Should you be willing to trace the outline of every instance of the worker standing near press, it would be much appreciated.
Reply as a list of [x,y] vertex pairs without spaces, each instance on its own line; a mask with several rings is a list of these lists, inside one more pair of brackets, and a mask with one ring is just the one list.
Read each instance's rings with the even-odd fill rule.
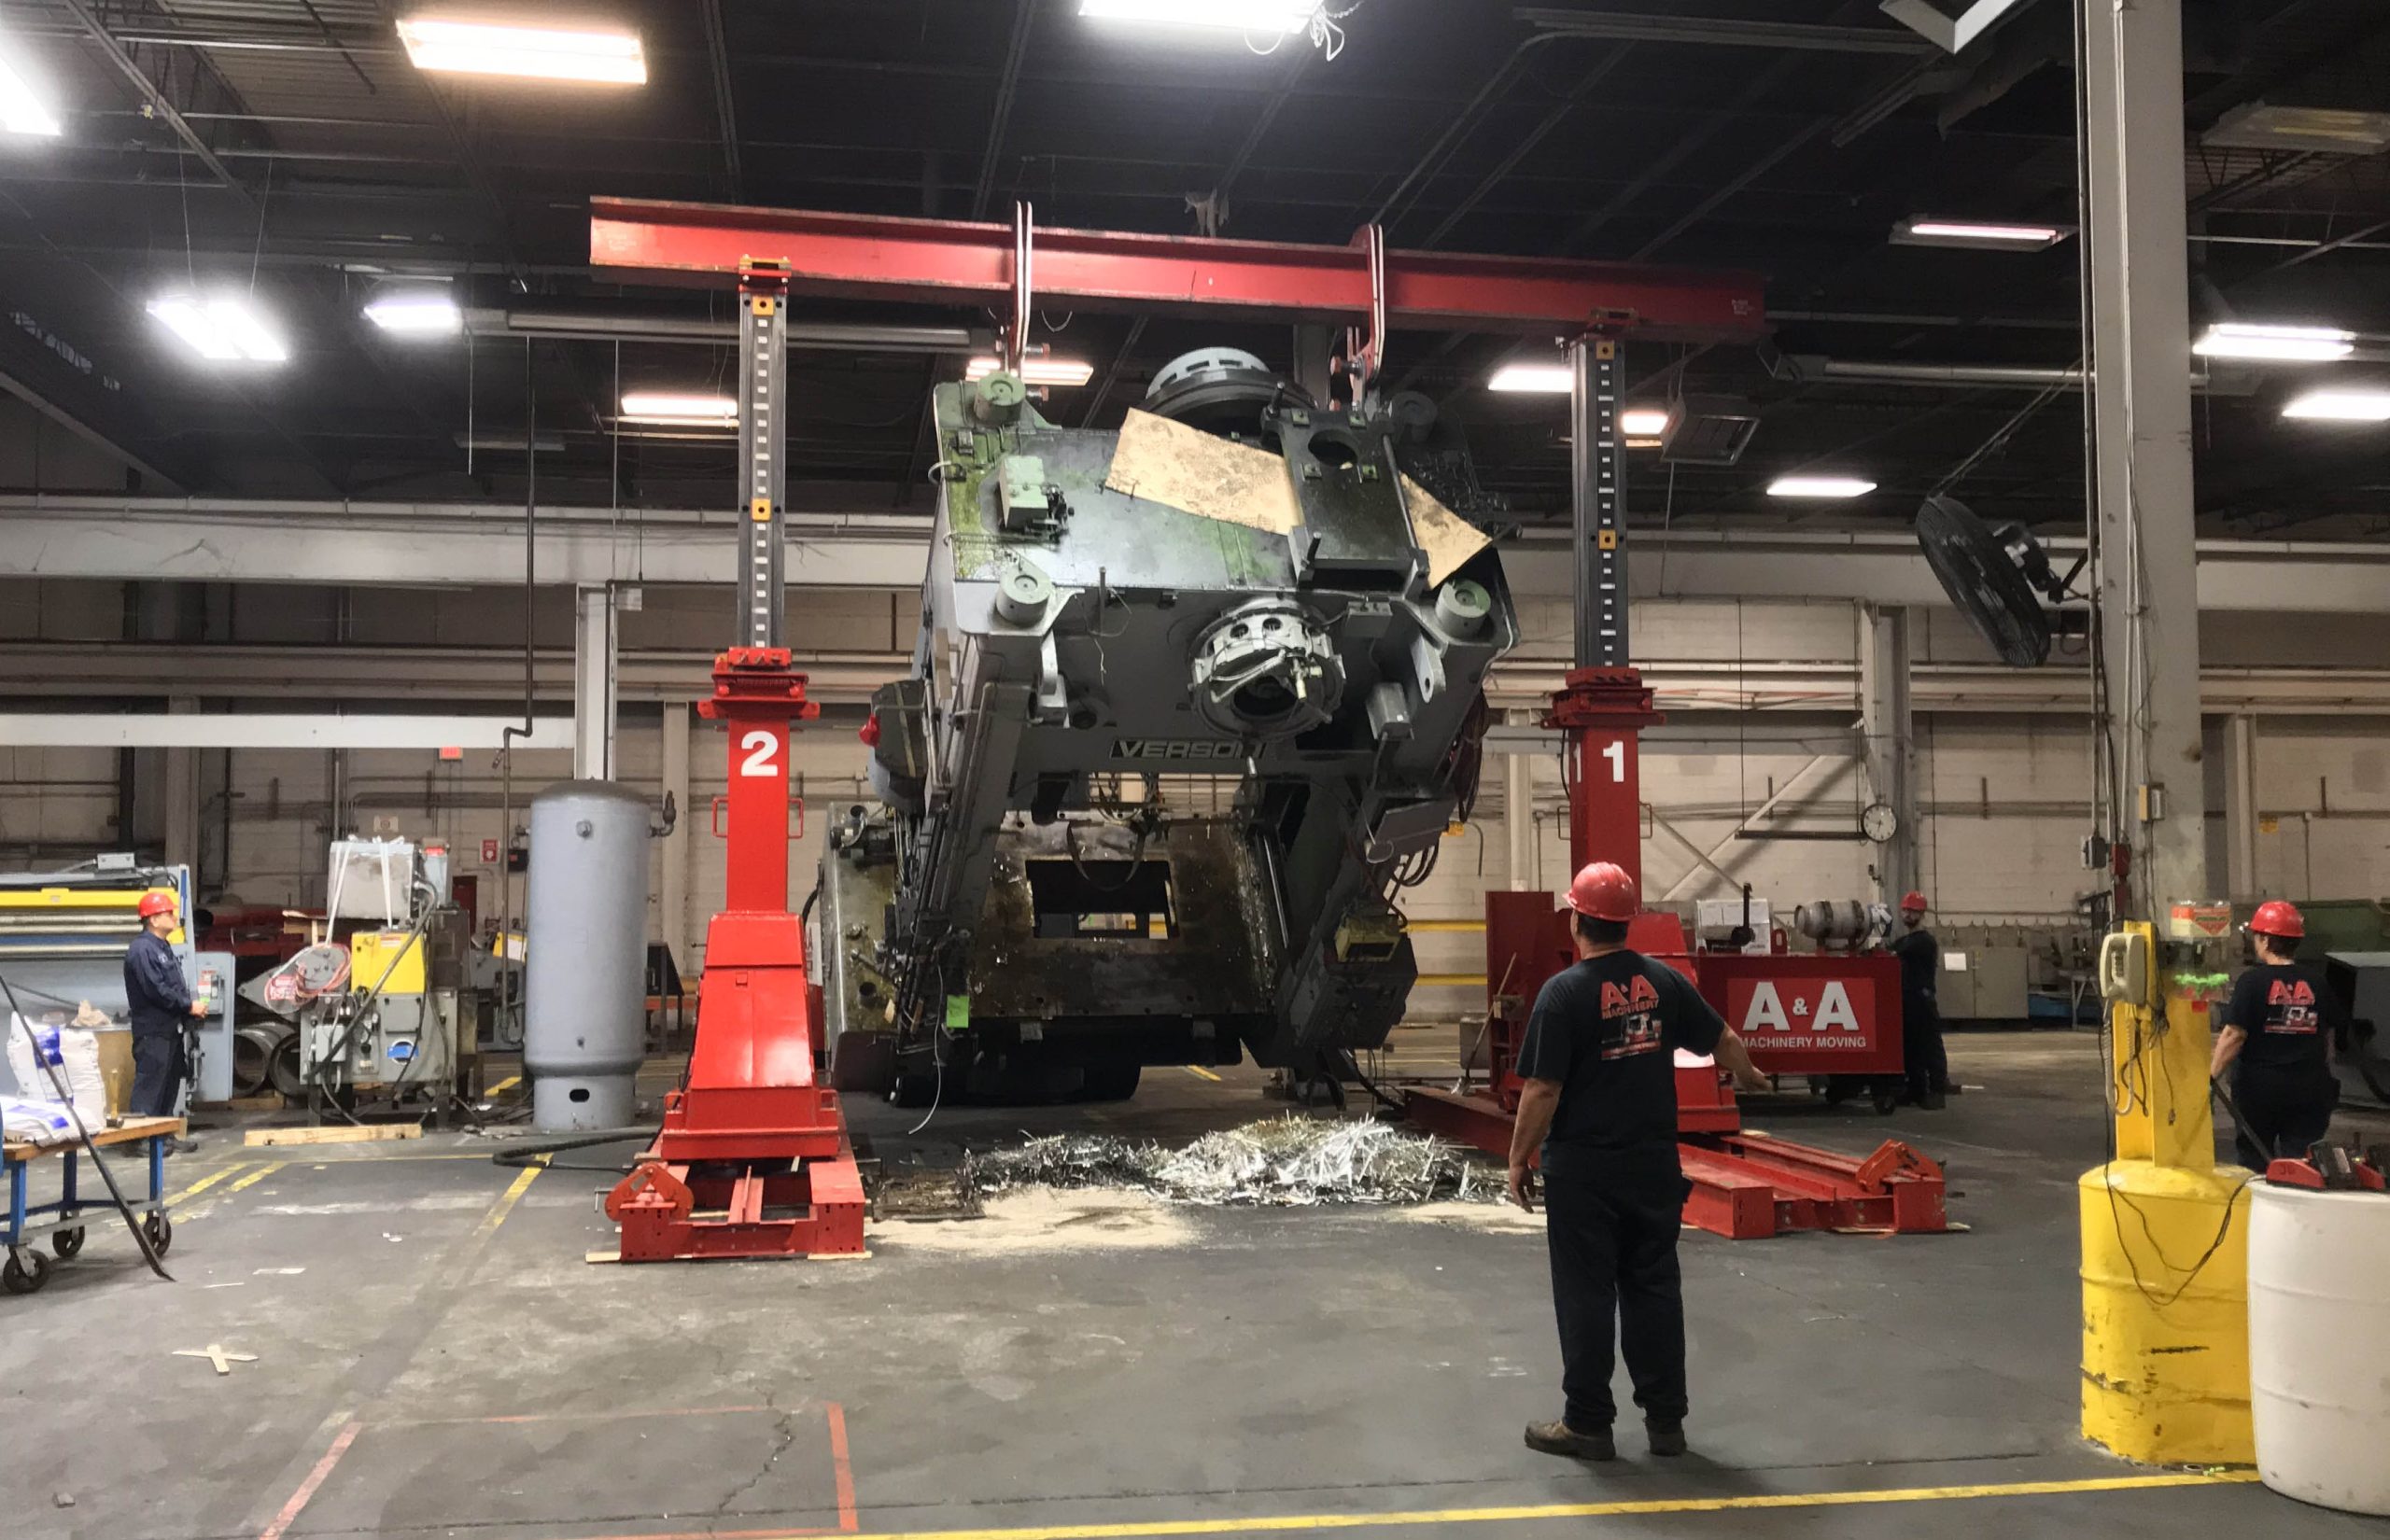
[[1901,901],[1902,933],[1887,948],[1900,963],[1904,1062],[1908,1099],[1923,1109],[1940,1110],[1950,1088],[1947,1055],[1938,1013],[1938,978],[1941,956],[1937,939],[1923,925],[1929,905],[1924,893],[1910,890]]
[[2259,961],[2241,975],[2217,1022],[2210,1078],[2219,1080],[2231,1071],[2233,1100],[2244,1127],[2235,1133],[2241,1163],[2261,1173],[2275,1157],[2299,1158],[2325,1138],[2339,1098],[2339,1085],[2330,1065],[2331,1042],[2340,1027],[2340,1004],[2316,972],[2294,960],[2304,934],[2303,916],[2293,903],[2274,900],[2259,905],[2247,928]]
[[1746,1089],[1767,1089],[1744,1043],[1680,973],[1626,947],[1627,930],[1639,906],[1635,880],[1616,863],[1595,862],[1579,873],[1568,894],[1577,962],[1544,984],[1530,1018],[1516,1068],[1525,1080],[1510,1155],[1509,1188],[1512,1200],[1532,1212],[1533,1164],[1539,1148],[1551,1268],[1564,1365],[1562,1419],[1527,1426],[1525,1442],[1539,1451],[1589,1460],[1614,1460],[1612,1374],[1619,1339],[1654,1455],[1683,1454],[1688,1403],[1684,1320],[1678,1247],[1682,1206],[1690,1189],[1679,1161],[1674,1050],[1715,1056]]
[[[195,1000],[168,938],[179,923],[177,900],[171,891],[154,889],[143,894],[136,908],[144,930],[129,946],[122,971],[133,1041],[134,1076],[128,1112],[136,1116],[174,1116],[189,1068],[185,1036],[185,1020],[204,1015],[204,1006]],[[175,1150],[192,1148],[188,1141],[176,1141]]]

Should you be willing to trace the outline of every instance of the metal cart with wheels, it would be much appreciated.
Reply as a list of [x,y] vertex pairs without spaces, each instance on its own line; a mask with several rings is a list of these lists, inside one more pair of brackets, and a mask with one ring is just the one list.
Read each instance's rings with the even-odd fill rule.
[[[0,1288],[12,1295],[32,1294],[45,1286],[56,1270],[56,1261],[70,1260],[81,1252],[91,1222],[112,1217],[112,1207],[104,1186],[95,1198],[82,1190],[82,1179],[99,1175],[81,1169],[86,1154],[80,1141],[46,1147],[14,1141],[0,1145],[0,1167],[5,1169],[7,1195],[5,1225],[0,1225],[0,1247],[7,1258],[0,1266]],[[129,1203],[143,1215],[143,1229],[154,1252],[162,1256],[171,1245],[172,1226],[165,1208],[163,1169],[166,1142],[180,1137],[186,1125],[176,1117],[127,1118],[119,1127],[91,1129],[90,1141],[97,1148],[134,1146],[146,1158],[147,1192],[127,1195]],[[62,1160],[60,1193],[56,1200],[36,1205],[29,1200],[30,1169],[36,1161],[52,1157]],[[48,1253],[34,1243],[46,1234],[50,1243]]]

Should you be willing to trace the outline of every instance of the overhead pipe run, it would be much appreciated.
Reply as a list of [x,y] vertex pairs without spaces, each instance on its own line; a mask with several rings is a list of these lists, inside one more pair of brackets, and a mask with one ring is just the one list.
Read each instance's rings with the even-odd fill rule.
[[[2036,366],[1837,359],[1822,356],[1783,354],[1767,359],[1771,378],[1801,385],[1823,383],[1940,385],[2038,390],[2054,387],[2081,390],[2087,382],[2087,371],[2078,366]],[[2256,393],[2256,377],[2245,370],[2218,373],[2194,369],[2189,377],[2193,389],[2216,394],[2244,396]]]
[[[666,315],[476,308],[464,312],[464,326],[469,335],[570,340],[729,345],[738,341],[738,322],[734,318],[712,320]],[[966,328],[820,322],[784,326],[783,336],[790,348],[862,352],[969,355],[988,350],[993,333]]]

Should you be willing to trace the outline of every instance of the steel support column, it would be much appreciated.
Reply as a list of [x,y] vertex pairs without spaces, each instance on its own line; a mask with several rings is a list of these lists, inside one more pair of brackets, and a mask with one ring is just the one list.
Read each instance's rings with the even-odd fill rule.
[[2132,853],[2131,887],[2137,917],[2163,916],[2168,902],[2209,894],[2202,788],[2199,627],[2190,396],[2185,369],[2189,351],[2180,0],[2084,0],[2087,26],[2093,393],[2101,553],[2097,570],[2113,742],[2120,768],[2118,833]]
[[573,775],[575,779],[608,780],[614,776],[618,692],[618,622],[613,592],[610,586],[591,584],[575,588],[576,637],[573,682]]
[[1913,663],[1911,609],[1902,606],[1870,606],[1863,609],[1861,666],[1863,735],[1868,788],[1873,799],[1892,808],[1898,826],[1893,837],[1877,847],[1875,858],[1877,895],[1880,902],[1896,905],[1903,893],[1921,887],[1921,869],[1918,855],[1919,803],[1915,774],[1912,692]]
[[2228,916],[2190,907],[2177,923],[2172,906],[2209,899],[2191,442],[2181,0],[2078,0],[2079,75],[2084,83],[2094,450],[2100,540],[2096,568],[2107,762],[2115,765],[2113,834],[2131,858],[2118,946],[2139,946],[2110,1010],[2106,1094],[2115,1155],[2078,1181],[2084,1331],[2079,1392],[2083,1435],[2124,1457],[2152,1463],[2248,1463],[2253,1458],[2248,1345],[2246,1173],[2216,1169],[2209,1075],[2211,1000],[2227,967]]
[[1507,889],[1516,891],[1529,891],[1535,885],[1535,831],[1533,799],[1533,761],[1525,753],[1512,753],[1504,759],[1504,822],[1507,848]]
[[[201,796],[199,752],[191,747],[168,747],[164,751],[162,787],[163,797],[163,861],[170,865],[187,865],[196,871],[200,853]],[[170,697],[167,709],[170,715],[190,715],[199,712],[199,701],[190,696]]]
[[2261,885],[2258,871],[2258,820],[2256,769],[2256,728],[2255,717],[2244,713],[2228,717],[2224,724],[2226,855],[2228,896],[2237,901],[2259,897]]
[[668,700],[662,706],[660,731],[661,793],[671,798],[678,814],[671,830],[659,840],[661,938],[686,977],[696,973],[690,925],[690,829],[694,815],[690,793],[691,710],[686,701]]

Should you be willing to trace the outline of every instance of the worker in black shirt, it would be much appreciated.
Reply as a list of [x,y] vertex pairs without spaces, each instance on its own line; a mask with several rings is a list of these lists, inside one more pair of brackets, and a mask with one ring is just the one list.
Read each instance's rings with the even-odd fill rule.
[[[170,890],[156,889],[144,893],[136,905],[143,928],[128,948],[122,971],[133,1041],[134,1077],[128,1111],[134,1116],[174,1116],[188,1071],[185,1031],[186,1019],[204,1016],[204,1004],[195,1000],[168,938],[179,924],[177,899]],[[176,1151],[191,1148],[187,1141],[176,1141]]]
[[1937,940],[1922,926],[1929,905],[1923,893],[1910,890],[1900,902],[1903,933],[1889,944],[1888,950],[1900,963],[1904,1064],[1908,1099],[1927,1110],[1941,1110],[1950,1088],[1947,1057],[1938,1014],[1937,993],[1940,953]]
[[1563,1358],[1564,1416],[1527,1427],[1525,1442],[1539,1451],[1591,1460],[1614,1460],[1613,1315],[1621,1321],[1624,1357],[1654,1455],[1683,1454],[1687,1393],[1683,1310],[1678,1249],[1681,1209],[1689,1190],[1678,1156],[1674,1050],[1713,1055],[1748,1089],[1767,1089],[1743,1043],[1681,974],[1625,947],[1628,923],[1639,909],[1635,880],[1615,863],[1596,862],[1579,872],[1568,895],[1578,962],[1547,981],[1537,998],[1516,1067],[1525,1081],[1510,1154],[1509,1188],[1512,1200],[1532,1211],[1533,1168],[1539,1148],[1551,1267]]
[[2248,927],[2259,964],[2242,973],[2216,1023],[2219,1028],[2210,1069],[2214,1080],[2233,1070],[2232,1097],[2245,1129],[2235,1134],[2242,1163],[2262,1173],[2274,1157],[2299,1158],[2325,1138],[2340,1092],[2328,1057],[2341,1006],[2317,973],[2293,960],[2304,933],[2302,914],[2289,903],[2273,901],[2260,904]]

